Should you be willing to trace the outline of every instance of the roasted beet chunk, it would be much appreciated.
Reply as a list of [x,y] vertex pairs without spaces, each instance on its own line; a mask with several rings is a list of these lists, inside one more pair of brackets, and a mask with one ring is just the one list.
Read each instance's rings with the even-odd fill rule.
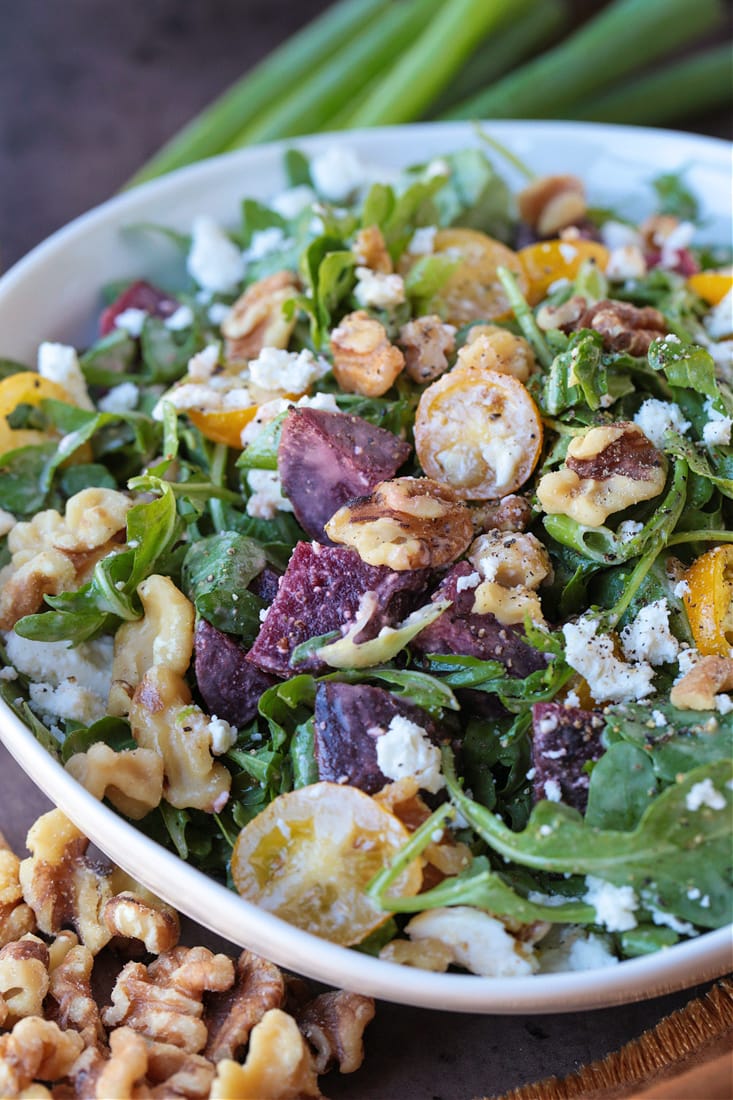
[[246,652],[231,635],[222,632],[202,618],[197,621],[195,632],[195,673],[198,687],[207,711],[239,728],[252,720],[256,716],[259,697],[274,682],[273,678],[262,672],[246,659]]
[[339,508],[351,498],[368,494],[380,481],[392,478],[410,454],[410,446],[390,432],[372,425],[359,417],[309,408],[292,408],[284,420],[278,454],[278,466],[284,492],[292,504],[297,520],[309,535],[325,543],[330,543],[324,532],[324,525]]
[[272,603],[276,596],[281,575],[275,569],[267,564],[262,571],[253,579],[249,586],[249,590],[262,599],[268,604]]
[[127,309],[138,309],[143,310],[152,315],[162,318],[170,316],[175,312],[179,305],[178,301],[171,297],[163,291],[143,280],[135,282],[119,295],[102,313],[100,319],[100,335],[104,336],[110,333],[115,327],[116,317]]
[[485,660],[499,660],[510,674],[522,678],[545,666],[544,656],[525,642],[518,628],[503,625],[491,614],[472,614],[475,586],[458,588],[459,579],[470,577],[474,572],[470,563],[464,561],[456,564],[448,571],[432,597],[433,601],[444,599],[452,601],[452,605],[412,641],[411,648],[424,653],[447,654],[462,654]]
[[533,790],[535,801],[546,799],[562,802],[584,812],[587,806],[589,775],[583,770],[586,763],[597,760],[602,753],[601,734],[604,722],[599,714],[576,708],[569,708],[557,703],[538,703],[533,706],[532,764],[534,769]]
[[[413,607],[415,596],[425,590],[426,571],[396,572],[386,567],[366,565],[354,550],[344,547],[321,546],[317,543],[298,543],[294,550],[271,607],[247,658],[264,671],[283,676],[293,675],[289,657],[295,647],[311,638],[346,627],[353,621],[363,595],[367,592],[376,594],[378,610],[357,641],[361,642],[375,636],[383,626],[395,624]],[[326,666],[313,654],[297,665],[297,671],[322,671]]]
[[315,713],[315,749],[319,779],[347,783],[371,794],[382,788],[388,780],[378,767],[376,742],[380,734],[387,730],[396,714],[407,718],[423,728],[437,743],[438,737],[437,727],[426,711],[397,698],[387,690],[369,685],[327,682],[319,684],[316,694]]

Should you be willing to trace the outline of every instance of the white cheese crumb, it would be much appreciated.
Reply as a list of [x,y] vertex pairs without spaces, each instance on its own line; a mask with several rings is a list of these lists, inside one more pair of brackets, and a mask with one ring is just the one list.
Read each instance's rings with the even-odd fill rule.
[[661,447],[663,443],[665,432],[674,431],[684,435],[690,427],[690,422],[685,420],[679,407],[672,403],[650,398],[645,400],[634,417],[634,422],[655,446]]
[[675,682],[679,682],[699,661],[701,657],[700,653],[693,647],[681,648],[677,658],[679,671],[679,674]]
[[477,587],[481,580],[481,575],[477,572],[473,572],[467,575],[459,577],[456,583],[456,593],[469,589],[472,589]]
[[558,249],[564,262],[570,264],[576,259],[578,254],[577,249],[575,246],[563,241],[558,247]]
[[528,975],[537,970],[537,961],[529,946],[511,936],[501,921],[484,911],[467,906],[456,906],[427,910],[419,914],[408,923],[405,929],[413,941],[424,939],[438,940],[451,949],[454,962],[475,974],[488,977],[502,977]]
[[268,390],[280,390],[288,393],[301,394],[308,389],[311,384],[322,377],[330,369],[328,363],[320,357],[316,357],[308,348],[298,352],[290,352],[279,348],[264,347],[256,359],[252,360],[249,365],[250,377],[256,385]]
[[616,965],[620,960],[614,955],[606,937],[593,932],[588,932],[576,926],[555,926],[539,946],[540,973],[552,973],[589,970]]
[[619,525],[616,534],[620,542],[627,543],[636,537],[643,529],[643,524],[639,522],[631,520],[624,520]]
[[695,232],[695,225],[688,221],[682,221],[660,240],[655,239],[655,243],[661,244],[661,253],[659,265],[664,268],[673,268],[677,265],[679,258],[679,252],[689,246],[693,239]]
[[67,392],[73,403],[84,410],[93,411],[94,407],[89,396],[86,383],[79,364],[76,351],[72,346],[49,342],[42,342],[38,349],[38,373],[43,377],[62,386]]
[[726,808],[726,799],[720,792],[715,789],[710,778],[706,778],[692,786],[685,797],[685,806],[689,811],[694,812],[706,807],[715,810],[721,810]]
[[616,886],[596,876],[586,876],[587,891],[583,899],[595,908],[597,923],[605,926],[609,932],[619,932],[633,929],[638,924],[634,915],[639,903],[635,892],[631,886]]
[[332,146],[313,158],[310,165],[311,177],[318,195],[330,202],[345,202],[356,192],[365,180],[366,172],[365,167],[355,152],[348,147]]
[[435,239],[437,231],[437,226],[425,226],[415,230],[411,239],[407,247],[407,252],[412,255],[429,255],[434,253],[435,245]]
[[0,681],[5,681],[7,682],[17,680],[18,674],[15,668],[11,666],[5,666],[0,669]]
[[405,302],[406,298],[404,281],[400,275],[394,274],[387,274],[373,271],[369,268],[360,266],[356,268],[357,281],[354,292],[355,299],[361,307],[389,310]]
[[733,419],[713,407],[711,399],[709,397],[704,406],[706,414],[709,418],[703,428],[703,442],[709,446],[729,446],[731,442],[731,436],[733,429]]
[[611,250],[608,263],[605,272],[607,278],[613,281],[624,281],[642,278],[647,274],[647,265],[641,246],[634,244],[627,244]]
[[650,913],[653,923],[658,926],[666,926],[681,934],[692,935],[698,934],[693,924],[689,922],[681,920],[672,914],[662,910],[646,902],[646,906]]
[[664,727],[668,724],[666,716],[660,711],[654,708],[651,713],[651,718],[656,728],[660,728]]
[[11,630],[6,636],[5,642],[8,659],[17,670],[32,680],[45,681],[56,687],[66,680],[72,679],[104,699],[108,696],[111,680],[112,648],[112,638],[104,637],[82,643],[72,648],[66,641],[46,642],[22,638]]
[[539,835],[546,837],[551,835],[554,831],[551,825],[544,824],[539,827]]
[[294,219],[316,200],[316,194],[310,186],[303,184],[286,189],[273,197],[269,203],[270,208],[286,220]]
[[120,312],[115,316],[114,321],[115,327],[126,332],[131,336],[135,338],[139,337],[142,332],[144,324],[149,315],[148,311],[140,308],[130,307]]
[[207,315],[210,322],[214,325],[220,326],[227,318],[231,311],[231,307],[222,302],[215,302],[208,307]]
[[281,227],[273,226],[253,233],[249,247],[245,253],[245,261],[255,261],[293,244],[292,240],[288,238]]
[[732,288],[704,319],[703,323],[710,339],[718,341],[733,334],[733,290]]
[[545,781],[543,787],[545,797],[548,801],[555,802],[560,802],[562,797],[561,787],[558,781],[552,778]]
[[334,397],[331,393],[316,393],[312,396],[306,395],[295,401],[285,398],[276,398],[259,406],[255,415],[243,429],[241,435],[240,440],[242,447],[246,447],[259,433],[261,429],[290,407],[310,408],[337,413],[341,412]]
[[270,520],[280,511],[293,512],[292,504],[282,493],[282,486],[278,473],[274,471],[254,469],[248,472],[247,477],[248,485],[254,491],[247,502],[247,514],[255,518]]
[[245,262],[242,252],[229,238],[211,217],[202,214],[194,220],[192,228],[192,243],[187,259],[187,271],[200,287],[214,293],[225,293],[235,290],[244,278],[245,270]]
[[214,373],[219,363],[220,349],[218,344],[214,343],[208,345],[199,352],[192,356],[188,363],[187,370],[187,377],[194,382],[208,381]]
[[215,755],[219,755],[227,751],[235,744],[237,737],[237,729],[225,720],[212,715],[208,724],[208,728],[211,740],[211,752]]
[[718,693],[715,698],[715,703],[716,709],[721,715],[725,715],[729,713],[733,710],[733,699],[730,694]]
[[626,247],[640,247],[644,244],[641,235],[636,229],[626,224],[610,219],[603,224],[600,230],[600,234],[603,244],[611,251]]
[[679,599],[681,599],[686,595],[690,595],[691,589],[688,581],[683,579],[678,582],[673,589],[673,595]]
[[401,715],[395,715],[384,733],[377,738],[376,745],[378,765],[383,775],[392,780],[398,780],[407,776],[413,776],[422,789],[435,793],[446,784],[440,770],[441,757],[439,748],[431,742],[424,728]]
[[569,665],[582,675],[589,685],[591,695],[596,702],[608,700],[619,702],[640,700],[652,692],[653,668],[645,662],[632,665],[626,663],[615,656],[613,639],[609,635],[597,634],[598,622],[588,614],[575,623],[567,623],[562,627],[566,649],[566,659]]
[[191,327],[194,320],[194,314],[190,307],[186,305],[180,305],[165,321],[165,327],[171,331],[180,331]]
[[679,643],[669,629],[669,610],[666,598],[661,598],[641,608],[635,619],[622,629],[620,637],[624,653],[627,659],[639,662],[645,661],[654,666],[675,661],[680,649]]
[[579,708],[581,703],[579,695],[576,691],[571,689],[567,694],[565,698],[564,705],[571,708]]
[[137,407],[139,399],[139,387],[130,381],[121,383],[109,390],[107,394],[98,401],[98,407],[100,411],[113,414],[129,412]]

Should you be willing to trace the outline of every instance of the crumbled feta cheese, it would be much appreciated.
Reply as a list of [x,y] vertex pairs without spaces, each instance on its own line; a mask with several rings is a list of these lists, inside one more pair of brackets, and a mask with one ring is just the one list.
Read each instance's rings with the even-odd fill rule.
[[638,245],[628,244],[616,248],[611,251],[605,273],[608,279],[615,281],[624,281],[642,278],[647,274],[647,264],[642,250]]
[[147,310],[133,307],[129,307],[115,315],[114,322],[115,327],[126,332],[131,336],[135,338],[139,337],[142,332],[144,324],[149,315]]
[[643,529],[643,524],[639,522],[631,520],[624,520],[619,525],[616,533],[620,542],[627,543],[633,540]]
[[603,224],[600,230],[601,241],[611,251],[626,247],[641,247],[643,243],[641,235],[637,230],[626,224],[610,219]]
[[703,429],[703,442],[709,446],[729,446],[731,442],[731,436],[733,429],[733,419],[713,407],[711,399],[707,398],[704,408],[709,418]]
[[187,260],[187,271],[200,287],[214,293],[225,293],[235,290],[244,278],[245,270],[245,261],[241,251],[211,217],[202,214],[194,220],[192,228],[192,241]]
[[683,579],[678,582],[673,589],[673,593],[676,598],[681,599],[686,595],[690,595],[691,589],[688,581]]
[[301,394],[309,388],[311,384],[322,377],[330,368],[328,363],[321,357],[316,357],[308,348],[296,353],[276,348],[264,347],[256,359],[252,360],[249,365],[250,376],[254,384],[268,390],[279,390],[288,393]]
[[681,920],[672,914],[658,908],[645,901],[645,904],[652,918],[653,923],[658,926],[665,926],[680,934],[696,936],[698,934],[693,924],[689,922]]
[[42,713],[75,720],[87,724],[105,715],[111,681],[112,639],[107,637],[84,642],[73,648],[64,641],[54,642],[43,642],[22,638],[11,630],[5,639],[8,658],[17,670],[33,681],[29,689],[31,706]]
[[377,738],[376,745],[378,766],[387,779],[396,780],[413,775],[422,789],[435,793],[446,784],[440,770],[441,757],[439,748],[431,742],[424,728],[401,715],[394,715],[386,731]]
[[537,730],[540,734],[545,735],[553,732],[556,730],[559,723],[558,718],[555,714],[549,713],[539,720],[537,727]]
[[10,532],[17,523],[16,517],[11,513],[3,509],[0,509],[0,539]]
[[653,668],[645,662],[629,665],[615,656],[613,639],[609,635],[597,634],[598,622],[588,614],[576,622],[563,624],[567,663],[583,676],[588,683],[592,697],[597,702],[608,700],[618,702],[639,700],[652,693]]
[[109,390],[107,394],[98,401],[98,407],[100,411],[113,414],[129,412],[137,407],[139,399],[139,387],[130,381],[121,383]]
[[425,226],[415,230],[407,246],[407,252],[412,255],[429,255],[434,253],[437,226]]
[[285,190],[274,196],[269,203],[270,208],[286,220],[294,219],[316,200],[315,192],[309,185],[299,185]]
[[459,593],[464,590],[476,588],[481,580],[481,575],[477,572],[473,572],[468,575],[459,577],[456,583],[456,592]]
[[715,789],[710,778],[706,778],[692,786],[685,797],[685,806],[689,811],[694,812],[704,807],[716,810],[726,809],[726,799],[720,792]]
[[389,310],[405,302],[406,298],[404,281],[400,275],[394,274],[387,274],[373,271],[368,267],[356,267],[357,282],[354,291],[355,300],[363,307]]
[[228,750],[235,744],[237,737],[237,729],[226,721],[217,717],[216,715],[212,715],[208,724],[208,728],[211,740],[211,752],[215,755],[220,755]]
[[186,305],[180,305],[165,321],[165,327],[171,331],[180,331],[191,327],[194,321],[194,314],[190,307]]
[[558,247],[558,249],[564,262],[570,264],[574,262],[578,255],[577,248],[573,245],[563,241]]
[[664,268],[673,268],[677,265],[680,251],[688,247],[694,238],[695,230],[694,224],[688,221],[682,221],[661,239],[655,238],[655,243],[661,245],[661,253],[659,265]]
[[429,180],[439,176],[450,176],[451,170],[448,161],[442,158],[434,158],[427,166],[424,172],[424,179]]
[[189,359],[187,370],[187,377],[193,382],[201,382],[206,381],[212,377],[219,363],[220,349],[218,344],[213,343],[208,345]]
[[715,703],[716,709],[721,715],[725,715],[729,713],[733,710],[733,698],[728,694],[720,693],[715,696]]
[[561,787],[558,781],[554,779],[548,779],[544,782],[543,789],[545,797],[548,801],[555,802],[560,802],[562,797]]
[[679,674],[675,682],[677,682],[690,671],[698,663],[701,658],[700,653],[693,647],[681,648],[677,658],[679,671]]
[[413,941],[424,939],[438,940],[451,949],[454,962],[472,973],[488,977],[505,977],[532,974],[537,968],[537,961],[529,946],[511,936],[502,922],[485,911],[467,906],[455,906],[422,911],[408,923],[405,930]]
[[704,319],[703,323],[710,338],[715,341],[719,341],[733,334],[733,288],[721,300]]
[[42,342],[38,352],[38,372],[42,377],[59,384],[66,390],[74,404],[83,409],[93,411],[94,407],[89,396],[86,383],[79,364],[76,351],[72,346],[49,342]]
[[292,504],[282,493],[282,488],[279,476],[276,471],[262,470],[255,470],[248,471],[247,477],[248,485],[254,491],[247,502],[247,512],[251,517],[269,520],[273,518],[278,511],[293,511]]
[[684,435],[690,427],[690,422],[685,420],[678,405],[652,398],[646,399],[634,417],[634,422],[654,445],[660,448],[663,444],[664,436],[667,431],[673,431]]
[[587,890],[583,900],[595,908],[597,923],[605,926],[609,932],[619,932],[633,929],[638,924],[634,915],[639,903],[635,892],[631,886],[616,886],[596,876],[587,876],[585,881]]
[[215,302],[209,306],[207,313],[208,319],[213,325],[221,326],[223,322],[227,319],[231,311],[231,307],[222,302]]
[[42,715],[49,715],[57,718],[68,719],[88,725],[106,715],[106,701],[88,689],[70,680],[67,680],[55,687],[45,682],[32,682],[29,686],[30,707]]
[[366,174],[365,167],[353,149],[341,146],[332,146],[312,159],[310,167],[312,180],[318,194],[330,202],[345,202],[355,193],[365,180]]
[[564,705],[571,708],[579,708],[581,703],[579,695],[576,691],[571,689],[567,694],[565,698]]
[[654,708],[651,713],[651,718],[656,728],[661,728],[667,726],[668,722],[666,716],[660,711]]
[[253,233],[249,247],[245,253],[245,261],[255,261],[293,244],[292,240],[286,236],[282,228],[278,226],[273,226]]
[[627,659],[639,662],[645,661],[654,666],[675,661],[679,652],[679,643],[669,629],[669,608],[666,598],[661,598],[641,608],[635,619],[622,629],[620,637],[624,653]]
[[4,681],[7,682],[16,680],[18,676],[17,670],[11,666],[5,666],[0,669],[0,681]]

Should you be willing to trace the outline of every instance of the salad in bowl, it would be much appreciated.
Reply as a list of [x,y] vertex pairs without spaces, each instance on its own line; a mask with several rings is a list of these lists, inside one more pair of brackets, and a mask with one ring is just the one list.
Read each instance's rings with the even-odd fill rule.
[[606,966],[671,947],[730,922],[731,735],[733,731],[733,421],[730,256],[697,225],[697,203],[682,175],[651,178],[645,214],[598,207],[575,174],[531,175],[514,191],[502,179],[503,150],[481,140],[397,172],[380,172],[343,146],[285,153],[286,186],[264,200],[244,199],[235,229],[201,213],[185,232],[160,224],[131,227],[133,238],[178,249],[178,277],[154,280],[145,268],[105,289],[95,336],[79,346],[45,340],[34,363],[3,359],[0,384],[1,698],[76,780],[150,837],[254,904],[330,942],[418,968],[501,978]]

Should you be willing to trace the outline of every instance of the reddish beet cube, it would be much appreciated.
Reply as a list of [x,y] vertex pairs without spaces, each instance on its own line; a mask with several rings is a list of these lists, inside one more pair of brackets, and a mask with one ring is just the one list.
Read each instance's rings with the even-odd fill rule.
[[[425,588],[428,574],[424,571],[396,572],[384,566],[369,566],[350,548],[301,542],[295,547],[273,603],[248,656],[249,660],[265,671],[286,677],[294,673],[290,658],[294,647],[308,640],[349,626],[356,615],[362,597],[368,592],[375,593],[378,609],[357,641],[362,641],[375,636],[384,625],[395,625],[411,608],[415,599]],[[313,654],[298,664],[297,671],[323,671],[326,666]]]
[[315,714],[315,750],[319,779],[347,783],[372,795],[390,780],[378,769],[376,739],[385,732],[396,715],[404,716],[423,728],[437,742],[438,730],[429,714],[421,708],[401,700],[385,689],[368,685],[333,682],[320,683],[316,692]]
[[369,493],[381,481],[391,479],[410,454],[411,447],[392,433],[369,423],[360,417],[314,409],[293,407],[284,420],[278,454],[278,466],[285,494],[291,502],[298,522],[310,536],[326,543],[330,543],[324,532],[325,524],[337,510],[351,498]]
[[431,624],[418,634],[411,644],[412,649],[423,653],[446,654],[461,654],[485,660],[496,660],[502,663],[510,674],[522,678],[545,666],[544,655],[528,645],[518,628],[502,625],[492,614],[475,614],[471,611],[474,600],[474,587],[458,589],[458,581],[475,572],[469,562],[462,561],[452,566],[433,595],[433,601],[445,599],[452,601],[452,605]]
[[263,569],[252,581],[248,587],[250,591],[262,599],[268,604],[272,603],[276,596],[281,575],[275,569],[267,564]]
[[584,812],[588,804],[589,775],[584,769],[586,763],[597,760],[604,751],[601,741],[604,720],[599,714],[550,702],[535,704],[532,709],[533,730],[532,739],[533,793],[535,801],[546,799],[562,802]]
[[117,316],[128,309],[141,309],[154,316],[164,318],[172,315],[178,308],[179,304],[177,300],[158,288],[143,280],[138,280],[132,284],[115,299],[102,313],[100,319],[100,335],[104,336],[108,334],[114,329]]
[[207,711],[239,728],[248,723],[255,717],[260,696],[274,682],[273,678],[262,672],[246,659],[246,652],[233,636],[220,631],[201,617],[196,624],[194,644],[194,665],[197,684]]

